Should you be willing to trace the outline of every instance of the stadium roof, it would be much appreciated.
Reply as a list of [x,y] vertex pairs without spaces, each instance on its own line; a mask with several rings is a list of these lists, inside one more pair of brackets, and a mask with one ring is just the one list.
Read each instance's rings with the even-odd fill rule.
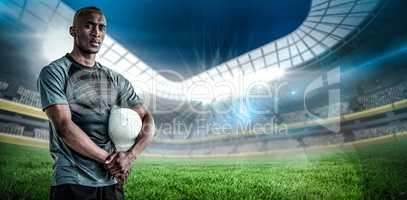
[[[135,87],[145,92],[167,98],[182,100],[197,96],[196,100],[210,100],[223,95],[227,92],[221,86],[233,86],[236,90],[232,91],[230,95],[238,95],[242,90],[238,85],[245,81],[243,88],[255,81],[267,81],[282,75],[284,71],[301,66],[319,58],[330,54],[345,43],[349,38],[354,37],[364,24],[372,19],[382,0],[313,0],[309,14],[301,26],[291,33],[256,49],[232,59],[213,68],[181,82],[170,81],[146,64],[138,57],[125,48],[117,41],[107,36],[98,55],[98,60],[103,64],[122,74],[132,82]],[[43,37],[45,49],[55,49],[47,56],[50,60],[55,59],[71,48],[72,40],[66,33],[74,14],[73,10],[62,2],[57,0],[51,1],[40,1],[29,0],[25,1],[2,1],[0,4],[4,4],[2,11],[11,17],[20,21],[28,27],[36,31],[46,32]],[[64,41],[62,44],[54,41]]]
[[[311,0],[233,0],[233,4],[228,0],[153,0],[121,0],[114,3],[108,1],[92,0],[61,0],[75,10],[87,6],[96,6],[102,9],[107,18],[108,28],[108,34],[113,38],[118,40],[128,50],[139,57],[148,65],[159,72],[163,69],[169,69],[182,74],[184,80],[224,62],[288,34],[295,30],[306,18],[310,10]],[[166,73],[159,73],[170,80],[177,81],[181,80]]]

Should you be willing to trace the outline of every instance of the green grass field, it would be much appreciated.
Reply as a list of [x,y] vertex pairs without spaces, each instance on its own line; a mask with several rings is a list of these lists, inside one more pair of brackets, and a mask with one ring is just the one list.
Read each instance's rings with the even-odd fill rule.
[[[360,145],[352,147],[315,151],[300,154],[260,156],[248,158],[179,159],[147,158],[141,158],[135,161],[131,177],[125,187],[126,199],[271,199],[407,199],[407,139],[401,139],[371,144]],[[0,189],[1,199],[48,199],[52,162],[47,149],[0,143]]]

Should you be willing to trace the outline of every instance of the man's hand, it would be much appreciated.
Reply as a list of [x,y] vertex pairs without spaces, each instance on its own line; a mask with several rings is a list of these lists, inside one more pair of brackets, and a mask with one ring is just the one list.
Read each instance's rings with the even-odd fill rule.
[[132,160],[127,152],[114,152],[107,157],[104,163],[105,168],[116,178],[116,180],[120,182],[120,183],[124,183],[127,179],[130,173],[131,168]]
[[124,184],[127,180],[130,175],[131,171],[131,167],[128,172],[117,176],[115,177],[117,181],[121,184]]

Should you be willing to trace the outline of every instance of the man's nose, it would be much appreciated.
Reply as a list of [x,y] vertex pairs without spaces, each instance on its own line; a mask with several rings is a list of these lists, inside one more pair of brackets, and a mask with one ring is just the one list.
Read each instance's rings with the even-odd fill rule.
[[96,37],[100,37],[101,36],[101,32],[102,31],[98,30],[97,26],[96,28],[93,28],[91,32],[91,35]]

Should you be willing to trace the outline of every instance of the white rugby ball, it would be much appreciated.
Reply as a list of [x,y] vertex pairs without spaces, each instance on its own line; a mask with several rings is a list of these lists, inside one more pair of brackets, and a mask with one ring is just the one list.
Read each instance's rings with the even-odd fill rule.
[[142,128],[142,121],[138,113],[132,109],[126,108],[122,108],[115,106],[110,110],[108,129],[108,133],[110,138],[115,146],[117,151],[127,151],[136,141],[137,136],[138,136]]

